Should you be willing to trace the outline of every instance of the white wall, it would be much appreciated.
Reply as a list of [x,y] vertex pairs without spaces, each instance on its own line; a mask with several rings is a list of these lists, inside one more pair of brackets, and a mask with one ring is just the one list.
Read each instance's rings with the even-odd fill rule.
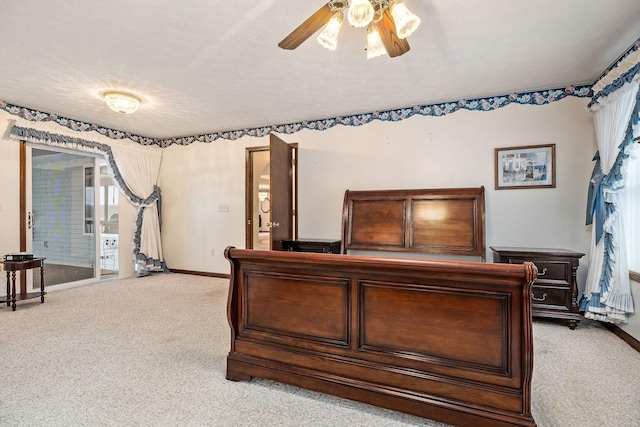
[[[160,181],[162,192],[162,236],[163,252],[169,268],[187,270],[229,274],[229,265],[222,255],[226,246],[245,247],[245,147],[268,145],[268,139],[247,138],[243,140],[230,141],[222,140],[211,144],[195,143],[188,146],[171,146],[164,150]],[[230,206],[228,212],[218,212],[221,204]],[[212,249],[216,255],[211,256]]]
[[[8,114],[4,114],[0,111],[0,255],[15,252],[19,249],[19,216],[20,212],[19,181],[20,166],[19,161],[19,144],[6,138],[8,124],[7,120]],[[0,283],[4,286],[5,274],[0,274]],[[0,287],[0,292],[6,288]]]
[[[559,247],[589,253],[590,227],[584,226],[587,186],[593,165],[591,160],[596,149],[592,118],[585,109],[587,99],[567,98],[546,106],[511,105],[491,112],[472,112],[464,110],[442,117],[415,117],[399,122],[375,122],[359,127],[337,126],[325,131],[306,130],[281,138],[299,144],[299,238],[340,238],[342,205],[345,190],[409,188],[466,187],[486,186],[487,245],[549,247]],[[268,138],[245,137],[235,141],[220,140],[209,144],[195,143],[188,146],[171,146],[165,150],[160,182],[163,196],[163,247],[169,268],[228,274],[229,266],[222,253],[226,246],[244,247],[244,199],[245,147],[268,145]],[[555,189],[494,190],[494,147],[556,143],[557,184]],[[579,283],[583,286],[588,256],[581,260]],[[218,212],[219,204],[229,204],[229,212]]]

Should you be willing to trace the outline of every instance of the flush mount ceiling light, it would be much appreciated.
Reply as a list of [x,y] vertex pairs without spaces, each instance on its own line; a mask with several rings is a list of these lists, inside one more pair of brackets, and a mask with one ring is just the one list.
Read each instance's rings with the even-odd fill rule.
[[325,27],[316,40],[324,47],[331,50],[336,50],[338,34],[341,28],[345,9],[347,13],[347,19],[350,25],[357,28],[366,28],[367,43],[366,50],[368,59],[386,54],[392,57],[400,56],[410,49],[406,38],[416,30],[420,23],[420,18],[408,10],[406,6],[399,0],[331,0],[278,44],[281,48],[291,50],[296,48],[319,29]]
[[140,103],[140,99],[133,95],[125,93],[119,92],[106,92],[103,96],[106,103],[110,109],[116,112],[123,114],[130,114],[135,112],[139,107]]

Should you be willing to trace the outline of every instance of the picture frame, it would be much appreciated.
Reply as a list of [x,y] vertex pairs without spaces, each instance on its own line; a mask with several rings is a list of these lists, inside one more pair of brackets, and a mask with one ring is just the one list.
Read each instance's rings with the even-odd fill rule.
[[555,144],[546,144],[542,145],[495,148],[495,190],[512,189],[555,188],[556,184],[555,177],[556,173],[555,156]]

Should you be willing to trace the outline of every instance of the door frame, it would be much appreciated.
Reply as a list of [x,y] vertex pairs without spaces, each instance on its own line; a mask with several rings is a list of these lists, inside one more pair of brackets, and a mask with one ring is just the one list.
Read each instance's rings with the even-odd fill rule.
[[[270,145],[247,147],[245,151],[245,249],[252,249],[254,244],[253,239],[253,232],[255,224],[252,223],[253,213],[253,202],[254,198],[253,183],[254,178],[253,169],[253,154],[259,152],[270,151]],[[293,151],[293,190],[294,198],[292,218],[294,227],[294,234],[293,238],[296,239],[298,232],[298,143],[289,143]]]
[[[20,146],[19,159],[20,165],[19,169],[20,183],[19,193],[20,199],[19,204],[20,208],[19,231],[19,252],[27,252],[27,211],[26,207],[27,175],[26,163],[27,151],[27,143],[24,141],[20,141]],[[20,293],[26,293],[27,284],[26,275],[26,271],[22,270],[20,273]]]

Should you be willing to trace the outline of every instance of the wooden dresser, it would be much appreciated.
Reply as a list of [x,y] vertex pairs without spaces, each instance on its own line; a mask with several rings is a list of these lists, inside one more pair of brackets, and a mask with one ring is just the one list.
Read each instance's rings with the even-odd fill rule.
[[491,247],[494,263],[500,263],[521,264],[526,261],[532,261],[538,268],[538,277],[532,288],[532,313],[534,317],[543,317],[563,320],[571,329],[575,329],[581,319],[577,303],[577,287],[576,274],[580,259],[585,254],[564,249],[550,248],[502,247]]

